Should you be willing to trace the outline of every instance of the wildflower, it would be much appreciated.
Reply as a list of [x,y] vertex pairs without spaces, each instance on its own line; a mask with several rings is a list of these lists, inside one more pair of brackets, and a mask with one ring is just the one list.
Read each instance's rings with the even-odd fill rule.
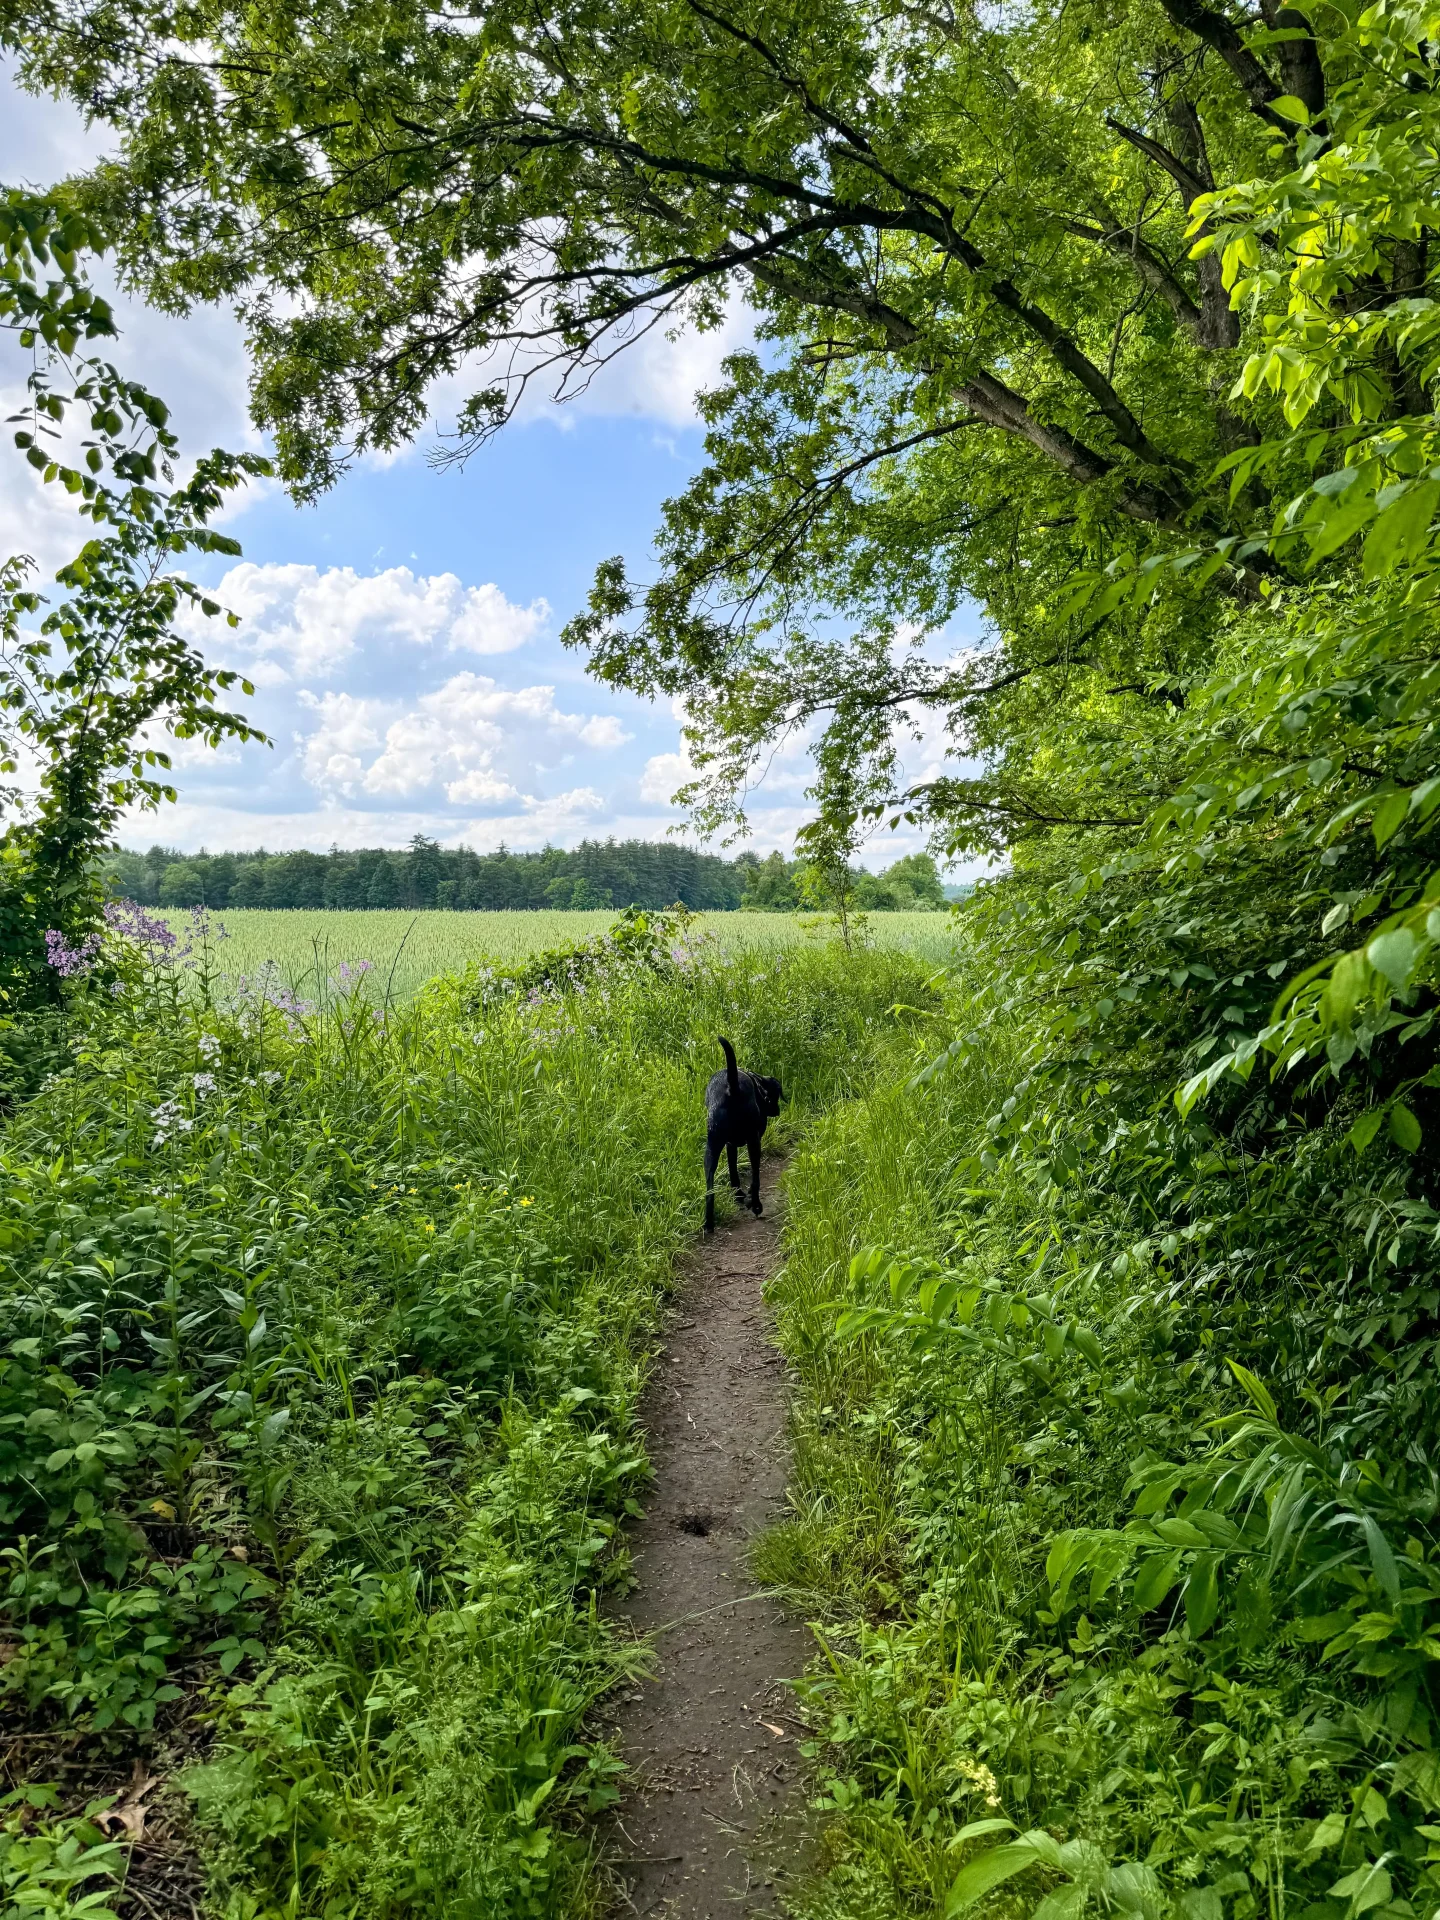
[[51,968],[62,978],[80,977],[88,973],[98,955],[102,937],[97,933],[90,934],[77,946],[71,947],[63,934],[55,929],[47,929],[44,935],[47,961]]
[[199,1072],[192,1076],[192,1083],[196,1093],[202,1096],[216,1090],[216,1079],[214,1074],[209,1072]]
[[212,920],[207,908],[202,905],[194,905],[190,911],[192,934],[203,942],[211,939],[220,941],[230,938],[222,923],[217,920]]
[[529,1206],[534,1204],[533,1197],[527,1196],[521,1196],[519,1203],[522,1206]]
[[261,1082],[268,1086],[277,1084],[284,1076],[277,1070],[267,1070],[260,1075]]
[[199,1053],[208,1061],[213,1061],[218,1058],[222,1050],[222,1043],[217,1035],[204,1033],[199,1036],[197,1045]]
[[152,965],[168,960],[178,946],[177,936],[163,919],[148,913],[136,903],[127,899],[108,902],[102,911],[109,931],[149,950]]
[[992,1809],[1000,1807],[1001,1802],[997,1781],[992,1771],[982,1763],[963,1758],[956,1762],[956,1771],[969,1786],[980,1794],[986,1806]]
[[153,1110],[150,1117],[156,1128],[153,1138],[153,1145],[157,1148],[165,1144],[172,1134],[185,1134],[193,1129],[194,1121],[183,1113],[177,1101],[172,1100],[162,1103]]

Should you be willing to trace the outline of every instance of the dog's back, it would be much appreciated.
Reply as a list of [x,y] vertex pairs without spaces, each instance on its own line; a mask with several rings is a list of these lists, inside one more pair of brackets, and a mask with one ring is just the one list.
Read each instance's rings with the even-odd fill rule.
[[763,1133],[769,1118],[778,1114],[781,1096],[780,1082],[739,1069],[733,1046],[722,1036],[719,1042],[726,1056],[726,1067],[712,1076],[706,1087],[707,1132],[719,1135],[719,1145],[744,1144]]
[[725,1054],[726,1068],[712,1076],[706,1087],[707,1123],[706,1162],[707,1203],[706,1231],[714,1230],[714,1172],[721,1154],[728,1154],[732,1183],[739,1189],[735,1150],[744,1145],[750,1157],[752,1174],[750,1206],[753,1212],[760,1214],[759,1161],[762,1140],[769,1118],[778,1115],[783,1095],[779,1080],[740,1070],[732,1044],[722,1036],[719,1043]]

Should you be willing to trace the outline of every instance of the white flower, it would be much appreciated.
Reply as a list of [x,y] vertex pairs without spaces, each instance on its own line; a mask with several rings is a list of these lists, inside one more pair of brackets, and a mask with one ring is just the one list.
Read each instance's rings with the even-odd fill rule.
[[161,1104],[152,1110],[151,1117],[156,1127],[153,1143],[156,1147],[163,1145],[171,1133],[184,1134],[192,1130],[194,1122],[182,1113],[177,1102],[172,1100]]
[[194,1074],[192,1082],[196,1093],[202,1096],[214,1091],[216,1087],[216,1080],[214,1074],[209,1072],[201,1072]]
[[198,1042],[198,1049],[203,1058],[212,1062],[217,1059],[222,1050],[222,1043],[218,1037],[207,1033],[200,1036]]

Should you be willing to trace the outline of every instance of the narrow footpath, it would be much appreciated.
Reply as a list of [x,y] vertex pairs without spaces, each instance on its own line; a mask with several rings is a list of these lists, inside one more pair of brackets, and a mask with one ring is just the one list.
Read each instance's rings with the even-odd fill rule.
[[634,1785],[613,1822],[612,1859],[635,1914],[647,1920],[736,1920],[777,1911],[787,1874],[795,1872],[801,1815],[796,1720],[787,1681],[801,1671],[810,1648],[805,1630],[756,1588],[746,1563],[749,1542],[779,1513],[787,1476],[785,1368],[773,1341],[761,1287],[779,1259],[777,1162],[766,1162],[767,1213],[759,1221],[744,1213],[693,1255],[642,1410],[656,1476],[645,1518],[631,1534],[637,1587],[619,1613],[637,1637],[654,1637],[656,1673],[620,1700],[614,1718],[619,1749],[634,1771]]

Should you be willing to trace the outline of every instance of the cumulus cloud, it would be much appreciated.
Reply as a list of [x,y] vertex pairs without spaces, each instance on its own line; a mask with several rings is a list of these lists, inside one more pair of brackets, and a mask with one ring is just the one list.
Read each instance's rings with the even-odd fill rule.
[[679,752],[668,752],[652,756],[646,761],[639,783],[640,798],[649,803],[665,806],[670,805],[677,790],[695,776],[686,754]]
[[215,589],[215,597],[242,619],[238,643],[244,652],[294,678],[328,678],[360,651],[373,659],[385,651],[434,647],[482,655],[504,654],[520,647],[544,631],[551,609],[542,597],[524,607],[510,602],[494,583],[469,588],[452,572],[420,577],[403,565],[364,576],[347,566],[321,569],[303,563],[241,563],[229,569]]
[[[522,789],[548,760],[569,758],[577,744],[594,752],[615,749],[631,737],[615,716],[568,713],[557,705],[553,685],[505,688],[490,677],[463,671],[401,712],[396,703],[339,692],[302,695],[303,704],[318,715],[318,725],[299,742],[305,779],[320,792],[349,796],[365,794],[394,799],[440,790],[453,806],[493,806],[519,800],[530,810],[560,803],[529,798]],[[568,811],[589,811],[593,791],[575,788]]]

